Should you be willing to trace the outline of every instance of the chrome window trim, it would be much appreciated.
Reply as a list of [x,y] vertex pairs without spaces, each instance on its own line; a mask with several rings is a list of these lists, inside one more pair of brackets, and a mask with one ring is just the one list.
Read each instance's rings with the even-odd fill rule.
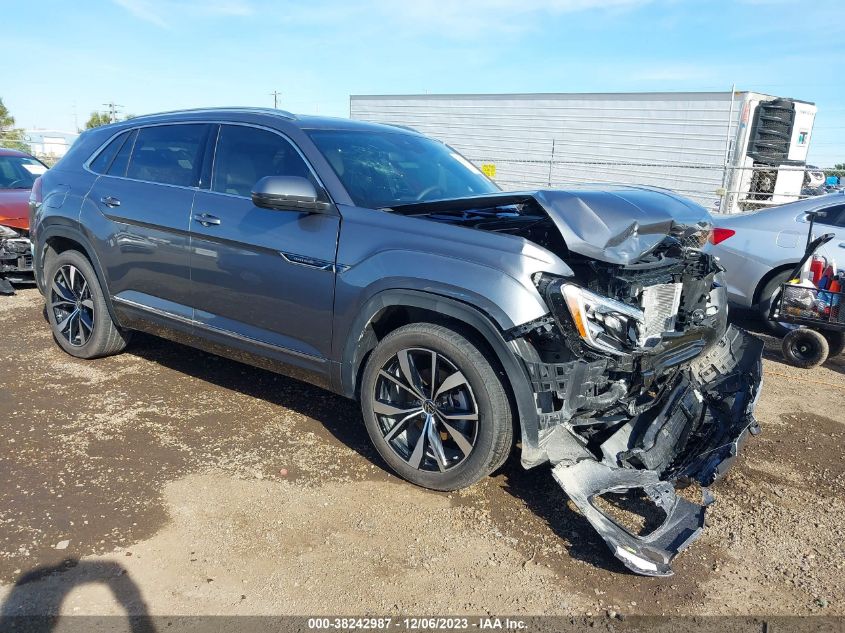
[[[187,121],[152,123],[127,127],[116,132],[103,143],[97,149],[83,164],[83,169],[96,177],[105,177],[128,181],[176,188],[202,192],[245,200],[251,200],[248,196],[213,191],[214,171],[217,155],[217,146],[222,125],[227,125],[258,128],[273,133],[279,136],[291,145],[300,157],[332,204],[336,204],[321,178],[296,143],[284,133],[264,125],[226,120],[192,120]],[[219,125],[215,143],[210,174],[209,189],[203,189],[201,181],[195,186],[176,185],[107,174],[100,174],[90,169],[90,164],[105,148],[111,141],[124,132],[138,130],[144,128],[174,125]],[[134,143],[131,151],[134,152]],[[137,134],[134,142],[137,142]]]

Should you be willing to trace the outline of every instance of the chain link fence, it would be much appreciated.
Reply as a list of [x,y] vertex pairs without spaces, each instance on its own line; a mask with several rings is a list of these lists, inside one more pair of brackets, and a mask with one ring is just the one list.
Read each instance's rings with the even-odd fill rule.
[[0,148],[13,149],[28,153],[34,156],[49,166],[53,166],[64,154],[69,147],[70,143],[63,143],[58,141],[58,139],[47,141],[43,138],[27,134],[12,134],[0,131]]
[[558,188],[596,184],[635,184],[669,189],[690,198],[716,212],[734,213],[782,204],[845,189],[845,170],[802,165],[731,165],[654,161],[618,161],[579,159],[529,160],[511,156],[507,157],[486,155],[468,157],[504,189],[513,190],[541,187]]

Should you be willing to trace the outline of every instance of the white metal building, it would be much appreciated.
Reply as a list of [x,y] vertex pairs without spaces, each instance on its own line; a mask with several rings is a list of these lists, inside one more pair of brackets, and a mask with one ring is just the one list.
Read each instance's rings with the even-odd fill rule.
[[[451,95],[351,95],[350,118],[407,126],[444,141],[475,162],[503,188],[562,187],[577,183],[605,182],[634,183],[670,188],[690,197],[712,209],[741,210],[746,200],[759,204],[782,203],[800,194],[815,109],[814,105],[794,101],[794,122],[790,119],[789,155],[773,166],[748,155],[757,106],[779,98],[759,93],[729,92],[580,94],[576,93]],[[771,182],[753,176],[757,172],[769,174]],[[751,187],[768,188],[749,197]]]
[[31,153],[37,156],[50,159],[57,159],[63,157],[78,136],[78,133],[36,128],[25,130],[25,137],[31,149]]

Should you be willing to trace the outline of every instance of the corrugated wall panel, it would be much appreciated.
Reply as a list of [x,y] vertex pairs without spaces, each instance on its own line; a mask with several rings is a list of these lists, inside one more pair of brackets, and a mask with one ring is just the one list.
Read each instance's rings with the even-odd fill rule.
[[735,101],[731,121],[731,92],[717,93],[460,95],[350,96],[350,118],[369,121],[405,125],[450,144],[477,164],[491,163],[496,165],[496,182],[505,189],[549,186],[558,187],[587,182],[645,184],[673,189],[713,208],[722,181],[726,139],[735,137],[739,97]]

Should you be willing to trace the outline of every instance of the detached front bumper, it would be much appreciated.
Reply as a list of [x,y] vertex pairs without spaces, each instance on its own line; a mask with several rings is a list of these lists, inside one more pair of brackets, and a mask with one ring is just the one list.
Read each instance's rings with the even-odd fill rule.
[[33,283],[34,279],[31,243],[27,236],[9,238],[0,238],[0,294],[10,294],[15,291],[10,283]]
[[[674,484],[695,481],[707,487],[720,478],[729,468],[747,437],[760,432],[753,414],[762,381],[762,341],[731,326],[723,338],[704,356],[688,367],[673,388],[648,415],[636,417],[617,427],[601,444],[602,460],[574,451],[569,443],[573,436],[563,427],[556,429],[545,448],[554,466],[553,477],[602,537],[616,557],[635,573],[654,576],[671,575],[671,560],[698,537],[704,525],[705,508],[713,499],[706,487],[701,505],[676,495]],[[625,528],[596,503],[604,495],[630,494],[639,492],[664,515],[663,523],[648,533],[637,535]]]

